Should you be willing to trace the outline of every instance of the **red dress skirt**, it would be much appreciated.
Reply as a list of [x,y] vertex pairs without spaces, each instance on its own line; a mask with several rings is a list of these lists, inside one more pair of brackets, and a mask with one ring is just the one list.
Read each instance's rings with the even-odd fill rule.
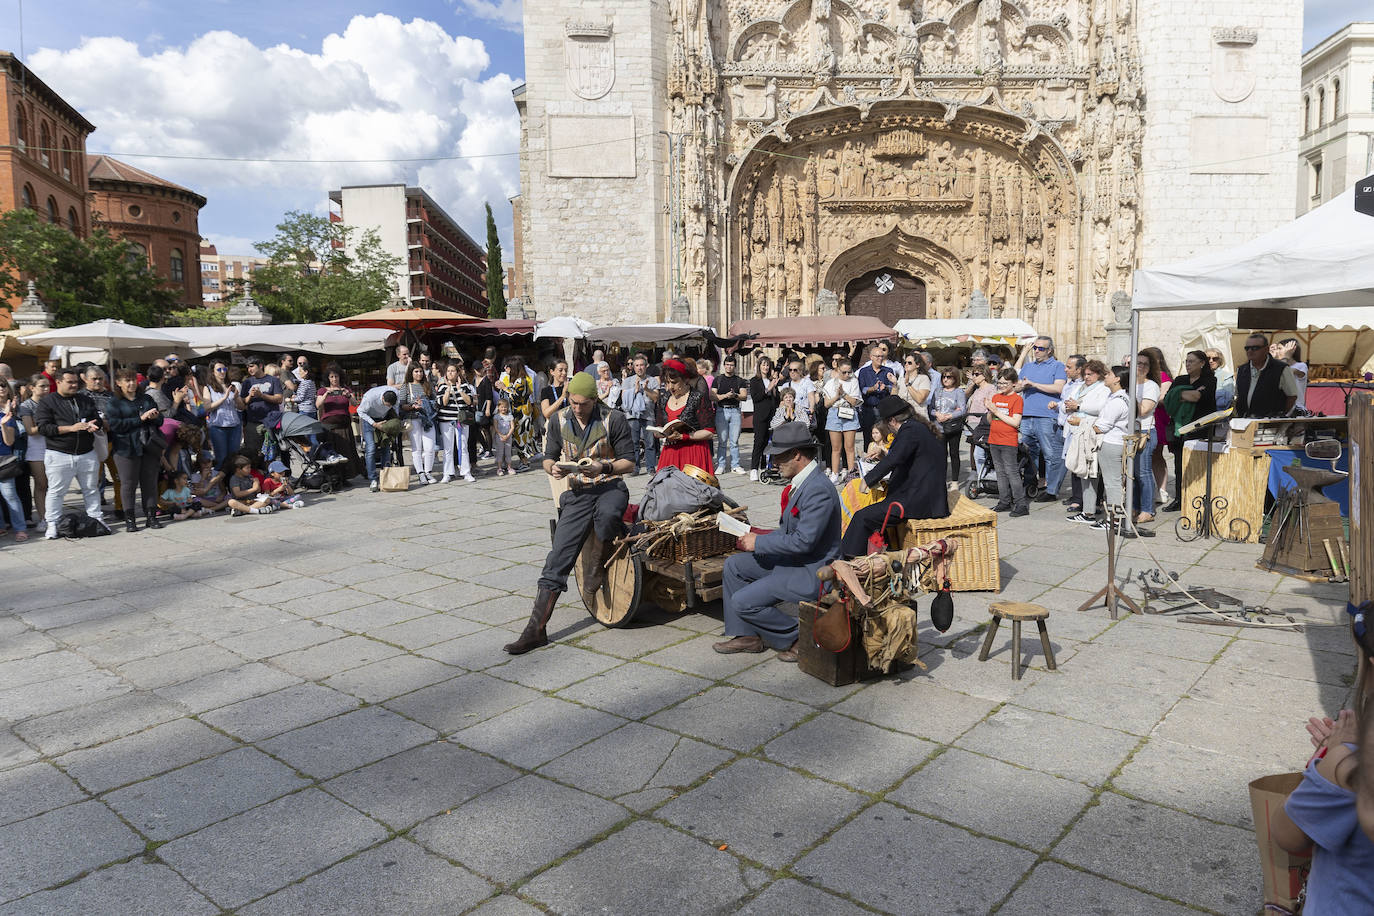
[[[670,443],[665,440],[660,440],[660,456],[657,466],[660,470],[666,467],[676,467],[680,469],[692,465],[708,472],[712,472],[713,464],[710,447],[706,441],[684,440],[677,443]],[[664,411],[669,421],[676,420],[681,416],[683,409],[673,410],[665,406]]]

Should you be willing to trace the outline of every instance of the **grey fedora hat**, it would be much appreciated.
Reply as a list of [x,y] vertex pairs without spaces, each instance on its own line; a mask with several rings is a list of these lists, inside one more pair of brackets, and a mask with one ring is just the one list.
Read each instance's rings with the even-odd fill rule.
[[807,425],[797,421],[782,423],[772,431],[770,442],[765,451],[765,455],[774,456],[795,449],[815,450],[820,446],[812,435]]

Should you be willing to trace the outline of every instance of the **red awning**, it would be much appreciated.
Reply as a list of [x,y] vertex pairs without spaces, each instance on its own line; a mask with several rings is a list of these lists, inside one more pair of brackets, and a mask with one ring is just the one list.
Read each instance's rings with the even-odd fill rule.
[[838,316],[808,316],[792,318],[775,318],[742,320],[731,325],[726,336],[733,337],[743,334],[759,334],[745,346],[764,347],[805,347],[840,346],[874,342],[880,340],[896,340],[900,335],[877,318],[869,316],[842,315]]
[[534,336],[536,325],[535,320],[515,319],[486,319],[466,322],[445,328],[433,328],[434,331],[441,331],[444,335],[467,336],[516,336],[527,335]]

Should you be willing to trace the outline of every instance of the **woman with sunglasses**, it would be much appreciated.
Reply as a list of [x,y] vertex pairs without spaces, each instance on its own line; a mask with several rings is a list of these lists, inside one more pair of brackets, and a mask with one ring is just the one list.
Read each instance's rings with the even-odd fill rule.
[[216,467],[222,467],[229,457],[238,451],[242,440],[242,415],[243,402],[237,386],[229,380],[227,363],[218,360],[213,363],[211,373],[205,389],[208,431]]
[[1216,349],[1209,349],[1205,351],[1209,367],[1213,372],[1217,380],[1216,405],[1219,410],[1230,406],[1234,398],[1235,388],[1235,377],[1233,372],[1226,366],[1225,359],[1221,351]]
[[849,472],[856,473],[855,436],[860,427],[858,409],[862,399],[857,379],[853,378],[851,360],[841,357],[835,370],[835,375],[826,381],[822,389],[824,406],[828,409],[825,424],[830,440],[830,465],[829,480],[838,484],[842,479],[840,459],[844,458]]
[[940,429],[948,451],[950,479],[957,482],[961,473],[960,452],[967,413],[967,401],[961,385],[958,369],[946,368],[940,373],[941,387],[930,399],[933,420]]
[[896,393],[912,407],[914,413],[923,418],[928,416],[927,405],[932,393],[931,380],[924,367],[924,362],[918,353],[910,352],[903,358],[903,377],[897,387]]
[[686,428],[676,427],[666,435],[655,434],[662,440],[657,468],[694,466],[706,470],[713,468],[711,450],[709,444],[714,437],[715,411],[709,397],[704,396],[696,384],[697,370],[694,361],[669,358],[662,362],[662,380],[664,391],[655,406],[656,426],[662,428],[679,421]]

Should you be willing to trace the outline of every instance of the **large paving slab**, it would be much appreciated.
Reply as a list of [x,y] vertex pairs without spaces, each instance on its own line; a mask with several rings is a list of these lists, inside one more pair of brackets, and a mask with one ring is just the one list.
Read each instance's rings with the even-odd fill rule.
[[[921,669],[835,689],[766,654],[721,656],[710,649],[722,632],[720,605],[683,615],[645,605],[630,629],[605,629],[591,620],[572,591],[561,596],[550,624],[554,645],[515,659],[501,651],[525,623],[547,543],[548,487],[538,473],[494,478],[483,464],[475,484],[417,487],[409,493],[309,495],[312,510],[252,520],[207,519],[90,543],[3,545],[0,559],[26,563],[16,588],[0,590],[0,914],[195,914],[474,913],[483,916],[532,916],[541,912],[810,914],[840,916],[858,912],[1252,914],[1259,908],[1258,865],[1245,784],[1257,775],[1298,769],[1310,750],[1303,722],[1349,704],[1354,666],[1340,591],[1256,571],[1257,546],[1174,541],[1166,518],[1152,542],[1123,545],[1122,568],[1151,569],[1146,545],[1189,585],[1208,585],[1312,622],[1303,632],[1201,626],[1158,614],[1112,621],[1103,608],[1075,612],[1106,577],[1102,535],[1062,522],[1062,506],[1037,504],[1028,519],[999,519],[1004,593],[957,593],[955,627],[939,635],[921,617]],[[1010,634],[1000,634],[989,662],[977,661],[988,604],[1000,597],[1045,605],[1059,668],[1049,672],[1036,640],[1026,640],[1024,678],[1010,678]],[[778,489],[729,477],[725,486],[742,505],[776,507]],[[752,520],[774,524],[768,507]]]

